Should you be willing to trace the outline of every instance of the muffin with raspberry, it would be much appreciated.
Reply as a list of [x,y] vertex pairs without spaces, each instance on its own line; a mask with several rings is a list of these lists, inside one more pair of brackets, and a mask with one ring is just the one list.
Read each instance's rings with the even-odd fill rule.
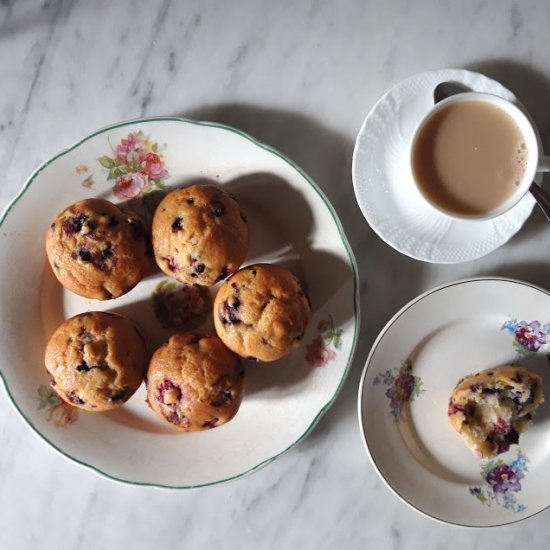
[[177,429],[188,432],[205,430],[220,426],[228,422],[236,415],[242,401],[244,373],[239,357],[229,350],[215,334],[188,332],[174,335],[155,352],[150,362],[146,377],[147,402],[159,417]]
[[531,425],[534,412],[544,400],[542,392],[542,378],[522,367],[510,366],[494,367],[466,377],[459,381],[450,398],[448,409],[449,420],[454,429],[459,433],[466,444],[479,458],[492,458],[507,451],[510,446],[519,442],[519,435]]
[[220,188],[213,185],[192,185],[194,186],[172,190],[159,204],[154,215],[152,227],[152,239],[154,255],[158,265],[163,272],[183,283],[211,286],[238,270],[248,253],[249,239],[249,228],[245,217],[237,201]]
[[108,201],[100,199],[88,199],[74,203],[59,214],[50,226],[46,240],[46,250],[49,262],[57,279],[67,289],[83,297],[101,300],[116,298],[128,292],[142,279],[149,265],[144,227],[141,221],[134,215],[123,211]]
[[121,315],[103,312],[89,312],[74,316],[60,325],[47,344],[45,355],[45,366],[51,378],[51,386],[64,401],[84,410],[99,412],[117,408],[127,401],[135,392],[143,380],[146,368],[146,349],[143,337],[135,324]]
[[255,264],[242,269],[227,280],[220,288],[214,302],[214,321],[217,334],[229,348],[240,356],[261,361],[274,361],[288,354],[297,348],[302,340],[311,317],[311,309],[307,298],[298,279],[289,271],[279,266],[267,264]]

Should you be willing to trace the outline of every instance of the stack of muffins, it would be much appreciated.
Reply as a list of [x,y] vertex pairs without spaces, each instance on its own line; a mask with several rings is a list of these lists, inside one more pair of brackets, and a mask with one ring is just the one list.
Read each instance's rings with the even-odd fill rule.
[[45,360],[52,387],[64,401],[82,409],[99,412],[119,407],[134,394],[145,377],[148,405],[167,423],[183,431],[199,431],[222,425],[232,419],[238,411],[243,396],[244,370],[240,358],[265,362],[274,361],[292,352],[300,344],[311,316],[309,302],[297,278],[285,268],[268,264],[255,264],[239,269],[248,255],[249,229],[247,221],[237,201],[220,188],[212,185],[194,185],[176,189],[167,194],[155,210],[150,237],[138,217],[105,200],[93,199],[80,201],[66,208],[51,225],[47,235],[46,250],[53,272],[64,287],[83,297],[101,300],[118,298],[136,286],[148,270],[151,246],[156,263],[163,272],[184,284],[210,287],[223,280],[213,305],[215,333],[188,332],[176,334],[155,351],[147,367],[145,339],[133,321],[113,313],[87,312],[68,319],[57,329],[47,345]]

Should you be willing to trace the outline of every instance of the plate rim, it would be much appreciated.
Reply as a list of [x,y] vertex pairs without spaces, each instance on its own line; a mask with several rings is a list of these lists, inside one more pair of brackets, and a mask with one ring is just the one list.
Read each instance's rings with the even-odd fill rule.
[[66,459],[81,467],[92,471],[96,474],[109,480],[128,485],[170,490],[185,490],[218,485],[241,478],[260,470],[297,445],[306,438],[337,398],[345,383],[355,356],[360,326],[360,305],[358,268],[353,250],[349,242],[337,213],[325,194],[311,177],[293,161],[274,148],[259,141],[239,129],[216,122],[194,120],[183,117],[171,116],[152,116],[125,120],[120,122],[104,126],[86,135],[39,165],[28,177],[13,199],[9,202],[0,215],[0,230],[10,213],[38,176],[46,167],[91,139],[99,135],[115,129],[131,125],[155,122],[179,122],[184,124],[224,130],[237,135],[282,160],[298,173],[313,189],[324,203],[336,225],[337,230],[348,256],[353,282],[353,303],[354,319],[353,338],[345,367],[338,385],[332,396],[320,409],[304,432],[290,445],[275,455],[238,474],[214,481],[189,485],[175,485],[163,483],[137,481],[120,477],[106,472],[100,468],[72,456],[49,440],[45,435],[41,433],[25,415],[13,397],[0,364],[0,378],[4,392],[12,406],[29,429],[50,447]]
[[[515,103],[526,112],[525,108],[513,91],[497,80],[480,72],[462,68],[452,67],[442,67],[414,73],[392,84],[375,102],[366,114],[356,135],[352,157],[351,170],[355,199],[362,215],[376,235],[386,244],[401,254],[415,260],[435,265],[456,265],[478,260],[494,252],[509,242],[521,229],[533,212],[535,205],[534,201],[525,219],[518,230],[495,248],[479,256],[457,261],[428,258],[421,257],[388,240],[381,230],[370,221],[359,198],[358,187],[356,183],[357,159],[359,152],[359,142],[365,131],[367,124],[376,110],[387,98],[396,87],[406,81],[426,75],[448,72],[480,76],[496,83],[512,94]],[[540,133],[536,129],[537,141],[541,148]],[[535,126],[531,116],[527,113],[529,119]],[[492,220],[486,220],[480,223],[486,223]]]
[[382,473],[370,451],[367,441],[365,426],[363,420],[363,398],[366,376],[369,365],[380,343],[394,323],[407,311],[425,298],[447,288],[467,283],[487,281],[513,283],[528,287],[541,292],[550,297],[550,291],[532,283],[518,279],[495,276],[480,276],[460,279],[442,284],[423,292],[408,302],[393,315],[380,331],[373,343],[362,371],[358,390],[357,405],[358,420],[361,439],[371,464],[379,477],[390,491],[411,509],[425,517],[443,524],[469,529],[489,529],[514,524],[535,516],[550,508],[550,503],[534,513],[506,522],[487,525],[471,525],[450,521],[431,514],[421,509],[401,495],[390,483]]

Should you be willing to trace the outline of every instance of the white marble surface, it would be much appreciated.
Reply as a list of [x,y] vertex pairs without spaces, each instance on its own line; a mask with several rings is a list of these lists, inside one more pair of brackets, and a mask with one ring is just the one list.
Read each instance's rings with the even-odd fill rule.
[[500,80],[524,100],[539,125],[548,151],[550,147],[550,58],[547,53],[550,6],[546,0],[381,1],[376,0],[232,1],[61,1],[3,0],[0,4],[0,165],[0,210],[6,206],[35,166],[88,132],[109,123],[143,115],[178,115],[221,121],[240,128],[289,155],[319,183],[339,212],[357,257],[361,274],[362,336],[351,373],[340,398],[303,443],[254,475],[223,486],[183,492],[128,487],[105,480],[59,457],[24,426],[3,395],[0,401],[0,548],[173,548],[421,548],[515,548],[529,543],[531,549],[548,548],[550,511],[517,524],[496,529],[474,530],[451,528],[418,515],[395,498],[377,477],[363,449],[356,420],[356,396],[359,377],[368,349],[378,331],[400,306],[424,289],[464,276],[487,274],[512,276],[547,286],[550,228],[537,210],[513,241],[481,260],[457,266],[430,266],[399,255],[375,236],[359,213],[353,195],[349,168],[355,135],[368,109],[389,86],[416,72],[443,66],[476,69]]

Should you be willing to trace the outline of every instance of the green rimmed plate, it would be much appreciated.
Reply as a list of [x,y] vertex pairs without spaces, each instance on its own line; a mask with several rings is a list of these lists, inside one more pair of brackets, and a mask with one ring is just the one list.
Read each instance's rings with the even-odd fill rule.
[[[336,398],[348,371],[356,344],[359,322],[357,271],[353,254],[334,210],[319,188],[294,164],[270,148],[229,127],[174,118],[149,118],[119,124],[99,130],[43,164],[31,175],[18,196],[0,217],[0,250],[1,258],[0,325],[1,373],[9,399],[32,430],[64,456],[113,480],[169,488],[188,488],[213,484],[243,476],[265,465],[303,439]],[[247,263],[262,261],[280,263],[302,278],[312,301],[314,315],[301,347],[289,357],[271,364],[247,363],[245,398],[237,416],[229,424],[199,434],[181,434],[160,423],[145,403],[144,387],[121,409],[103,414],[85,413],[60,402],[47,385],[48,380],[42,363],[45,343],[62,319],[87,310],[117,311],[135,320],[144,329],[151,352],[178,329],[168,329],[172,293],[177,291],[160,271],[149,276],[125,296],[107,303],[81,298],[60,288],[45,260],[44,235],[54,216],[70,203],[85,198],[100,197],[135,208],[145,218],[150,217],[164,189],[199,181],[218,183],[239,200],[250,221],[251,247]],[[211,318],[205,320],[200,328],[212,328]]]

